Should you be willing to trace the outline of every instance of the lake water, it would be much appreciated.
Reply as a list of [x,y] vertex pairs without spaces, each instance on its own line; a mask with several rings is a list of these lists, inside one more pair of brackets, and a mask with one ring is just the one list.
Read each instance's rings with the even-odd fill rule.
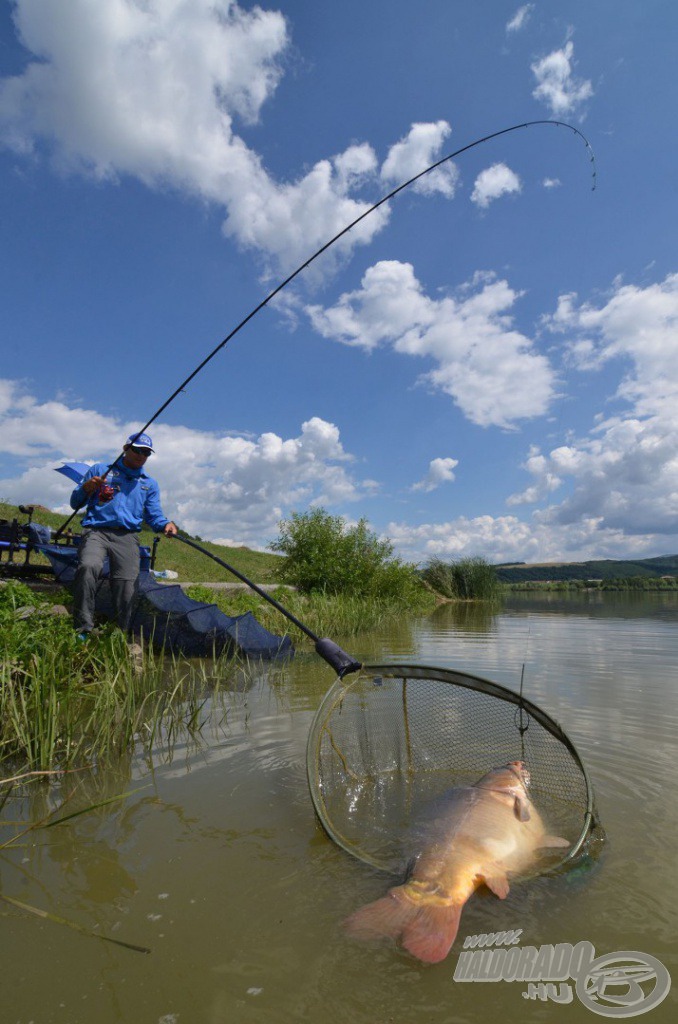
[[[2,1024],[201,1024],[326,1021],[338,1024],[463,1024],[501,1015],[502,1022],[593,1021],[600,1015],[575,996],[569,1005],[527,998],[526,982],[463,983],[453,980],[465,936],[522,928],[520,945],[592,942],[597,956],[630,950],[655,957],[678,979],[676,844],[678,840],[678,599],[673,595],[558,596],[511,598],[498,613],[472,606],[441,608],[434,614],[342,645],[364,662],[412,662],[460,669],[518,689],[524,664],[525,695],[548,711],[572,737],[590,773],[607,839],[602,855],[590,869],[516,884],[505,901],[478,892],[465,909],[458,938],[446,962],[424,966],[391,944],[361,945],[342,934],[339,923],[357,907],[384,894],[392,880],[344,852],[328,839],[315,818],[306,783],[305,750],[309,724],[334,675],[315,655],[302,655],[284,669],[264,669],[221,697],[198,743],[177,741],[171,761],[133,756],[103,778],[85,780],[70,808],[133,790],[125,800],[52,828],[26,834],[22,844],[0,851],[2,893],[128,943],[149,947],[150,955],[130,951],[1,903]],[[36,790],[30,812],[37,821],[63,798],[64,788]],[[643,1017],[657,1024],[676,1019],[675,991]],[[6,822],[20,812],[10,799],[2,812]]]

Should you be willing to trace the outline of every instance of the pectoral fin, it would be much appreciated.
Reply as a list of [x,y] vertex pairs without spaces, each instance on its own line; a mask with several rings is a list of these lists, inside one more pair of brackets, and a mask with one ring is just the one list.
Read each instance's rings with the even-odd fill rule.
[[540,843],[540,848],[562,848],[571,846],[571,842],[562,837],[554,836],[544,836]]
[[527,800],[520,796],[516,796],[515,800],[514,809],[516,817],[522,822],[527,822],[531,818],[528,802]]
[[489,869],[481,876],[486,886],[500,899],[505,899],[509,892],[509,886],[506,873],[498,867]]

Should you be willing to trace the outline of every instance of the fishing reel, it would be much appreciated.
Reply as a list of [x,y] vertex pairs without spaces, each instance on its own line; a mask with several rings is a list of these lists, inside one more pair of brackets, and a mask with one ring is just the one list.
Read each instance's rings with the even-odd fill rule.
[[102,483],[97,492],[97,502],[100,504],[104,504],[112,500],[116,493],[116,488],[106,483]]

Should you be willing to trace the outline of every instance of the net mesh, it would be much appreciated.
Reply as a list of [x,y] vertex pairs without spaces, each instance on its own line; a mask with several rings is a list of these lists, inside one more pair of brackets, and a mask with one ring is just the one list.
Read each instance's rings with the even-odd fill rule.
[[369,667],[352,679],[338,680],[327,694],[313,721],[308,743],[308,775],[312,798],[321,823],[332,839],[350,853],[377,868],[393,872],[403,870],[413,851],[407,845],[421,808],[453,786],[471,786],[490,769],[516,759],[525,760],[531,773],[530,796],[552,834],[561,835],[572,844],[569,850],[560,850],[547,862],[550,871],[588,855],[593,839],[603,838],[597,820],[590,781],[575,748],[558,724],[537,706],[497,684],[457,671],[393,665]]

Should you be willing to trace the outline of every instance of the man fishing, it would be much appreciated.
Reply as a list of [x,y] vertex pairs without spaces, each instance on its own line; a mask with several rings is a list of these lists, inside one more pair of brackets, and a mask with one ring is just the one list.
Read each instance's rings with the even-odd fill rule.
[[139,570],[139,547],[137,536],[144,521],[155,531],[172,537],[177,534],[177,526],[162,513],[158,483],[144,471],[146,461],[154,451],[151,437],[146,433],[130,435],[123,447],[123,454],[110,466],[105,463],[97,463],[90,468],[70,498],[71,507],[77,511],[86,502],[87,508],[82,521],[83,537],[79,547],[78,567],[74,583],[74,624],[80,640],[86,640],[93,628],[97,585],[105,557],[109,558],[111,593],[116,620],[121,629],[128,631]]

